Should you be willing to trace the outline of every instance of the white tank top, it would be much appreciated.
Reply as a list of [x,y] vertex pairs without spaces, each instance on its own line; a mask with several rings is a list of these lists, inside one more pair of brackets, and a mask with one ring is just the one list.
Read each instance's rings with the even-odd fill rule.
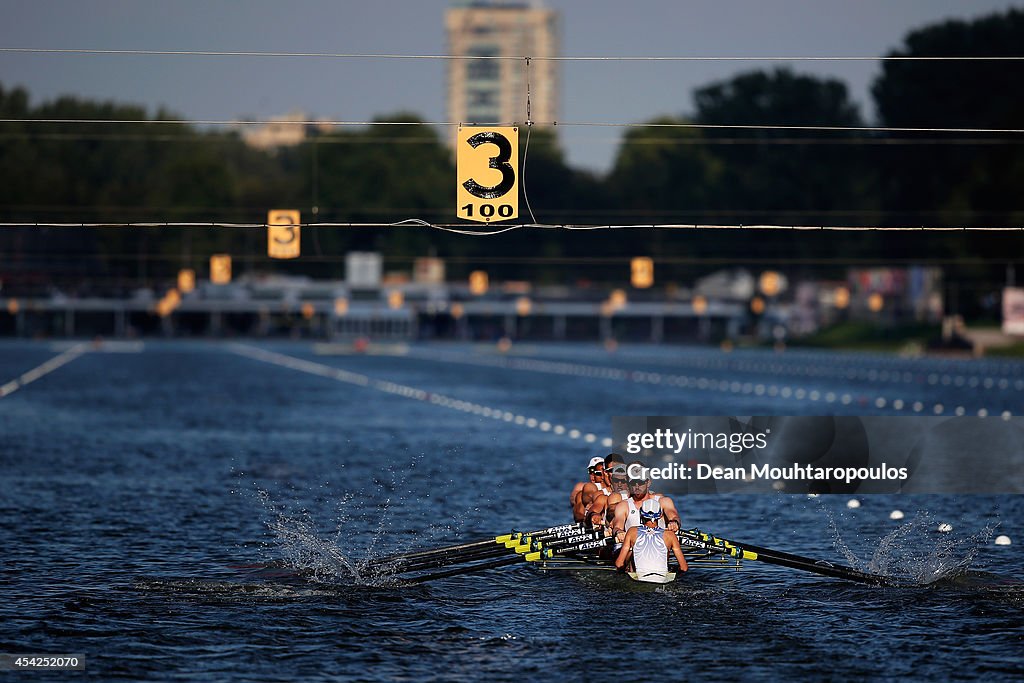
[[652,528],[644,526],[639,526],[637,536],[633,549],[633,561],[638,580],[643,581],[646,575],[655,575],[664,576],[668,571],[667,547],[664,540],[664,530],[660,528]]
[[[625,531],[633,527],[638,527],[642,526],[639,514],[639,510],[631,496],[625,499],[628,505],[629,510],[625,524]],[[658,525],[661,530],[665,528],[664,512],[658,521]],[[656,494],[652,497],[655,501],[660,499],[660,494]]]

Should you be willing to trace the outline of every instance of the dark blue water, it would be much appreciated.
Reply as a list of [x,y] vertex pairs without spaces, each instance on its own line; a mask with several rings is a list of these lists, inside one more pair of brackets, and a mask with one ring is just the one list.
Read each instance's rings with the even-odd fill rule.
[[[1016,496],[866,496],[853,511],[840,496],[690,496],[677,501],[686,524],[754,543],[923,580],[911,588],[870,588],[749,562],[740,570],[696,569],[669,589],[645,594],[603,575],[543,574],[520,565],[409,588],[367,587],[354,583],[339,554],[351,559],[560,523],[567,517],[567,493],[592,454],[603,454],[613,414],[933,414],[1024,413],[1023,368],[1018,363],[912,360],[883,356],[626,347],[613,354],[591,346],[531,346],[503,357],[488,346],[417,346],[404,355],[321,355],[309,344],[148,343],[142,347],[87,351],[0,399],[0,652],[77,653],[86,657],[86,672],[39,675],[49,680],[468,680],[741,677],[764,679],[1007,678],[1021,673],[1024,593],[1021,586],[1024,503]],[[0,343],[0,385],[67,350],[43,343]],[[991,543],[995,534],[1008,534],[1017,544],[1002,548]],[[906,527],[888,517],[897,508],[907,512]],[[941,521],[954,525],[949,535],[935,531]]]

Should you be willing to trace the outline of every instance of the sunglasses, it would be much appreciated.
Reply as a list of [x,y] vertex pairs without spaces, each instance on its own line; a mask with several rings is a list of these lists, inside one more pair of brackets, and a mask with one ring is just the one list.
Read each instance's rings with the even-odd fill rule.
[[646,484],[648,480],[629,480],[628,485],[632,487],[633,486],[641,486]]

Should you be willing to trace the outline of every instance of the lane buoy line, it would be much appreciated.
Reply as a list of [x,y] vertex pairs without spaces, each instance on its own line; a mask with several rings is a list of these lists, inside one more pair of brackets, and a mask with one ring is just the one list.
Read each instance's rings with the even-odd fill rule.
[[[731,380],[624,369],[558,361],[551,361],[528,358],[447,356],[411,349],[394,357],[408,357],[442,363],[453,363],[522,370],[551,374],[680,387],[707,391],[815,402],[867,405],[899,413],[906,411],[917,413],[930,412],[936,415],[952,414],[958,416],[967,415],[967,409],[961,405],[949,410],[943,403],[934,403],[926,406],[925,402],[899,398],[870,397],[849,392],[823,391],[819,389],[785,384]],[[1013,416],[1010,410],[999,411],[982,408],[977,410],[976,416],[1000,415],[1005,420]]]
[[499,408],[495,408],[474,402],[457,399],[441,394],[344,370],[336,367],[246,345],[234,343],[228,346],[230,351],[251,359],[365,388],[381,391],[386,393],[500,421],[588,443],[599,443],[604,448],[612,447],[612,439],[607,437],[602,439],[592,433],[569,427],[552,420],[542,420]]
[[[729,371],[744,371],[778,375],[787,374],[818,378],[833,378],[877,384],[937,385],[1009,391],[1024,391],[1024,379],[1013,379],[986,374],[954,373],[938,368],[928,369],[922,368],[908,369],[896,367],[852,367],[844,368],[833,365],[812,365],[781,360],[762,361],[738,358],[733,359],[711,358],[683,358],[670,359],[650,359],[653,365],[682,367],[698,369],[717,369]],[[642,362],[644,357],[629,353],[631,362]]]
[[[130,354],[135,354],[142,353],[146,347],[145,342],[139,341],[101,340],[95,340],[87,343],[88,347],[86,350],[93,353]],[[49,344],[52,351],[62,351],[82,344],[82,342],[73,342],[60,341]]]
[[33,368],[0,386],[0,398],[7,397],[23,387],[58,369],[89,351],[88,343],[79,343],[60,354]]

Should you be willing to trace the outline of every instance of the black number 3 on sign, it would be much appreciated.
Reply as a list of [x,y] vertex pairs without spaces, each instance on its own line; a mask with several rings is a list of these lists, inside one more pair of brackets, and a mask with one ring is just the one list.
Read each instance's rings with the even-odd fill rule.
[[[457,214],[460,218],[481,222],[514,218],[518,217],[518,131],[517,127],[473,128],[459,128],[456,143],[458,170],[457,202],[458,208]],[[494,200],[502,200],[500,204]]]
[[483,144],[490,143],[498,147],[499,152],[497,156],[490,157],[488,167],[500,171],[502,176],[501,181],[496,185],[489,187],[482,186],[471,177],[462,184],[471,195],[483,199],[497,199],[508,193],[515,183],[516,177],[515,171],[509,162],[512,154],[512,145],[506,137],[495,131],[485,131],[472,136],[466,142],[474,149]]

